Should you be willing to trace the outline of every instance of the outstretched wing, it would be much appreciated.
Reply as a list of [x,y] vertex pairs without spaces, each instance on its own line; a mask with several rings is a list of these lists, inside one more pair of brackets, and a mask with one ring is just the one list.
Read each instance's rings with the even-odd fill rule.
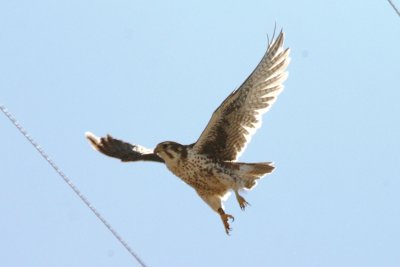
[[284,35],[281,31],[279,35],[273,42],[269,43],[267,51],[261,61],[252,73],[238,89],[232,92],[214,112],[211,119],[198,140],[194,145],[194,149],[199,153],[210,155],[220,160],[233,161],[237,159],[244,150],[250,140],[252,135],[261,125],[262,114],[266,112],[275,101],[277,96],[283,89],[283,83],[287,77],[286,69],[290,61],[288,48],[283,49]]
[[155,154],[154,154],[152,150],[146,148],[138,145],[133,145],[129,143],[116,139],[109,135],[105,137],[100,138],[89,132],[85,133],[85,135],[94,149],[108,156],[112,157],[117,158],[124,162],[135,161],[152,161],[164,163],[164,160]]

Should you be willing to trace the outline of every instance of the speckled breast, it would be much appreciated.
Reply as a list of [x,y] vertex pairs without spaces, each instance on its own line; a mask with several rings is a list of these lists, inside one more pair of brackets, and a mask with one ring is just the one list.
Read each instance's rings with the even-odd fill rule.
[[224,181],[230,177],[224,169],[217,163],[213,162],[212,159],[206,157],[202,155],[194,155],[191,152],[186,159],[177,160],[177,166],[168,166],[169,169],[177,176],[186,183],[191,186],[200,193],[220,194],[221,195],[225,194],[229,187]]

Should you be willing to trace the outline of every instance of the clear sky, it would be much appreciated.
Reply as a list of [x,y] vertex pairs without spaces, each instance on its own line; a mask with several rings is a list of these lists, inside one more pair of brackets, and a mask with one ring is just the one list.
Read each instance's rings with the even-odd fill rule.
[[[0,103],[6,106],[130,245],[149,266],[400,266],[400,66],[400,19],[387,1],[217,1],[80,1],[0,1]],[[273,33],[275,23],[287,33],[285,45],[291,48],[291,63],[285,89],[273,107],[264,117],[263,126],[256,134],[240,160],[249,162],[274,161],[278,169],[245,196],[252,205],[243,213],[233,197],[226,204],[227,212],[235,216],[232,235],[226,236],[220,218],[189,188],[158,163],[138,163],[124,164],[93,151],[84,138],[84,132],[89,130],[98,135],[107,134],[149,147],[167,139],[187,144],[196,140],[215,109],[231,91],[238,87],[260,60],[266,48],[267,36]],[[139,266],[126,251],[4,116],[0,113],[0,266]]]

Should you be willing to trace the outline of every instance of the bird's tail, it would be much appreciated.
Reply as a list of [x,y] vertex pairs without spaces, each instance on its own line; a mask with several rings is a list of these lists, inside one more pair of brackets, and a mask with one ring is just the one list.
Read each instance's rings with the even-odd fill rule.
[[274,169],[276,167],[274,167],[272,162],[252,163],[251,163],[229,162],[231,163],[228,163],[233,165],[231,167],[235,170],[238,177],[242,179],[243,185],[244,188],[249,190],[253,188],[257,183],[257,180],[261,178],[265,175],[271,173]]

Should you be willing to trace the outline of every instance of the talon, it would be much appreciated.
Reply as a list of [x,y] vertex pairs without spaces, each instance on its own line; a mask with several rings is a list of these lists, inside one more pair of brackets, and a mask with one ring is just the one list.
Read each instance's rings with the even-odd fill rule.
[[232,215],[228,214],[226,214],[222,208],[219,208],[218,210],[218,214],[219,213],[222,220],[225,228],[225,232],[229,235],[229,234],[231,230],[228,220],[229,219],[231,219],[233,223],[234,219],[234,217]]
[[233,216],[229,214],[221,213],[220,215],[223,222],[226,234],[230,235],[230,231],[232,230],[230,227],[229,223],[229,219],[231,219],[233,223],[234,219],[234,217]]
[[225,230],[227,235],[230,236],[231,227],[230,229],[229,227]]
[[240,207],[242,211],[243,210],[244,211],[247,206],[251,206],[250,203],[247,202],[243,197],[238,194],[236,196]]

